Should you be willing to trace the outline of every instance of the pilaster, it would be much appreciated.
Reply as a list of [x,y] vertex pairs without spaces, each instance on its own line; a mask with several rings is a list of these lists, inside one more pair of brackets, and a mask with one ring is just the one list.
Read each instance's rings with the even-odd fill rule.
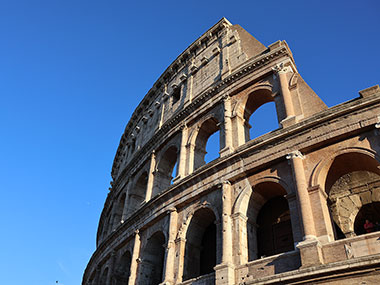
[[154,181],[156,162],[156,155],[154,150],[151,155],[150,165],[148,175],[148,179],[146,193],[145,200],[146,202],[150,200],[151,198],[154,185]]
[[162,284],[168,285],[174,284],[175,260],[175,252],[176,248],[175,245],[175,241],[177,230],[177,224],[178,214],[176,209],[174,208],[173,208],[169,210],[169,227],[168,242],[165,255],[164,276],[164,280]]
[[293,176],[296,188],[296,193],[298,200],[300,208],[302,224],[304,233],[303,234],[304,240],[316,239],[315,229],[313,215],[309,195],[307,188],[307,184],[305,176],[303,161],[304,157],[299,151],[295,151],[289,154],[285,157],[290,160],[293,172]]
[[141,242],[139,232],[137,229],[135,232],[135,238],[134,243],[132,256],[130,270],[130,275],[129,279],[128,284],[132,285],[136,284],[138,269],[139,260],[140,252],[140,246]]

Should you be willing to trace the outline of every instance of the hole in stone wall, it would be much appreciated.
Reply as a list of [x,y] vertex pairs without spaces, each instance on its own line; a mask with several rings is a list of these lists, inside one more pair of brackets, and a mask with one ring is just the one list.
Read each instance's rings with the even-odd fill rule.
[[180,99],[181,93],[181,89],[182,88],[178,87],[174,89],[172,95],[172,105],[176,104]]
[[211,209],[204,208],[195,212],[190,222],[186,235],[186,242],[184,262],[183,280],[191,279],[206,274],[213,272],[213,268],[216,264],[216,233],[215,216]]
[[208,163],[218,158],[219,158],[220,142],[220,131],[217,131],[210,136],[207,141],[206,148],[205,163]]
[[259,107],[250,117],[249,120],[249,136],[250,140],[258,137],[262,135],[270,132],[279,128],[277,117],[276,107],[274,102],[269,102]]
[[[195,141],[194,158],[194,170],[202,166],[208,162],[215,159],[219,157],[220,143],[220,134],[218,121],[214,118],[211,118],[203,122],[199,130]],[[209,154],[206,159],[207,150],[206,149],[206,145],[208,148]],[[213,137],[211,136],[216,135]]]
[[173,184],[174,180],[178,175],[178,160],[177,160],[173,168],[173,170],[171,176],[172,178],[170,184]]

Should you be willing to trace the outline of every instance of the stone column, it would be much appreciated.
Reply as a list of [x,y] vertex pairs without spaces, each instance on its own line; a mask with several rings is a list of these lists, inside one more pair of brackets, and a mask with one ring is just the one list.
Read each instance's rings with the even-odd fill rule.
[[132,258],[130,268],[130,275],[129,279],[128,284],[133,285],[136,283],[138,271],[138,267],[140,252],[140,242],[141,244],[139,232],[137,229],[135,232],[135,237],[133,249]]
[[194,171],[195,151],[195,145],[191,142],[189,142],[186,146],[187,151],[188,169],[188,173],[186,174],[190,174]]
[[114,268],[116,256],[116,252],[114,251],[113,250],[110,257],[110,261],[109,264],[107,277],[106,281],[106,285],[112,285],[112,279],[114,271]]
[[234,252],[235,257],[235,261],[234,259],[236,265],[240,265],[244,264],[248,262],[248,245],[247,226],[247,222],[248,218],[244,215],[239,212],[234,214],[233,213],[232,218],[234,223],[234,227],[235,239],[237,241],[235,245],[237,246],[237,252]]
[[231,185],[228,181],[224,181],[222,185],[222,204],[223,202],[222,209],[222,263],[232,263],[232,234],[231,215],[232,199],[231,195],[232,189]]
[[234,269],[232,257],[232,249],[233,245],[232,236],[231,211],[232,205],[232,198],[231,196],[232,188],[229,182],[225,181],[222,185],[222,226],[221,224],[222,232],[222,257],[221,264],[215,266],[216,276],[216,284],[234,284]]
[[175,278],[175,284],[183,282],[182,281],[184,267],[184,263],[186,244],[186,239],[182,238],[183,237],[178,237],[175,241],[177,252],[178,252],[176,257],[177,271]]
[[292,167],[294,180],[301,214],[301,217],[304,234],[303,235],[304,240],[312,239],[316,239],[315,231],[313,215],[311,207],[307,184],[305,176],[303,162],[304,157],[299,151],[295,151],[287,155],[287,159],[290,160]]
[[186,175],[187,153],[186,144],[188,136],[188,129],[186,125],[185,125],[181,127],[182,132],[181,143],[178,161],[178,177],[182,178]]
[[286,67],[284,63],[280,63],[273,68],[273,70],[277,75],[279,79],[280,84],[281,92],[283,99],[286,114],[286,118],[280,123],[287,125],[290,120],[292,123],[295,118],[295,115],[293,103],[290,92],[289,87],[288,78],[288,74],[293,72],[292,71],[291,67],[287,66]]
[[164,273],[164,280],[163,284],[174,284],[175,260],[175,241],[177,230],[177,220],[178,214],[176,209],[174,208],[173,208],[169,210],[170,217],[169,215],[169,228],[168,241],[166,253]]
[[224,148],[220,151],[220,156],[222,157],[232,152],[233,150],[233,131],[231,117],[232,110],[231,109],[231,100],[229,96],[225,95],[222,100],[224,108],[224,136],[225,144]]
[[151,161],[149,170],[148,175],[147,187],[145,199],[146,202],[150,200],[152,195],[154,184],[155,172],[156,162],[156,158],[155,151],[153,151],[151,155]]
[[[235,147],[239,147],[241,145],[245,144],[246,140],[246,126],[245,128],[246,123],[244,117],[243,118],[240,114],[236,113],[237,114],[232,114],[231,121],[232,119],[233,129],[233,139]],[[249,134],[249,129],[248,132]]]
[[296,246],[300,251],[302,267],[308,267],[323,264],[323,258],[321,245],[319,241],[317,240],[313,215],[305,175],[303,163],[304,156],[298,151],[294,151],[287,156],[291,163],[293,171],[294,181],[296,185],[296,194],[298,199],[302,223],[303,229],[303,241]]

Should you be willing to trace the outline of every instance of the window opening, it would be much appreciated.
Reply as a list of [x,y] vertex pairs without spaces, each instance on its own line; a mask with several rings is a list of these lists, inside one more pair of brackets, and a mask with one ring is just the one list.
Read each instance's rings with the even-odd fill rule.
[[279,127],[277,119],[276,107],[274,102],[269,102],[259,107],[250,117],[249,120],[249,139],[251,140],[265,134],[277,129]]
[[129,196],[128,206],[129,210],[128,212],[133,212],[139,208],[140,206],[145,200],[147,186],[148,176],[147,172],[143,172],[138,179],[136,183],[133,188],[132,187]]
[[170,184],[173,184],[174,183],[174,179],[178,176],[178,160],[177,160],[173,168],[173,170],[171,174],[171,180]]
[[220,131],[218,131],[214,133],[208,138],[206,146],[205,163],[208,163],[218,158],[219,158],[220,142]]
[[179,101],[180,100],[181,92],[181,87],[178,87],[174,89],[172,95],[172,105],[173,105]]
[[[206,163],[214,159],[219,157],[220,143],[220,134],[218,121],[214,117],[204,121],[199,130],[195,141],[194,158],[194,170],[202,166]],[[209,149],[210,155],[206,157],[207,152],[206,149],[206,145]],[[215,137],[212,138],[210,137],[216,133]]]

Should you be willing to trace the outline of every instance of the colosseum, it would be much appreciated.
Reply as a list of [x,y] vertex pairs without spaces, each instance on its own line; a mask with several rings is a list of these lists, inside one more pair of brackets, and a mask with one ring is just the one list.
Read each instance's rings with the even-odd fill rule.
[[[378,85],[360,91],[358,97],[329,109],[299,74],[291,51],[285,41],[278,41],[266,47],[238,25],[233,25],[223,18],[187,48],[160,76],[135,110],[122,135],[112,167],[112,182],[100,219],[97,234],[97,247],[88,264],[83,277],[83,285],[160,284],[343,284],[380,284],[380,140],[380,89]],[[274,104],[278,129],[252,139],[250,132],[251,125],[250,118],[257,109],[270,101]],[[206,164],[206,146],[210,137],[216,133],[219,138],[219,156]]]

